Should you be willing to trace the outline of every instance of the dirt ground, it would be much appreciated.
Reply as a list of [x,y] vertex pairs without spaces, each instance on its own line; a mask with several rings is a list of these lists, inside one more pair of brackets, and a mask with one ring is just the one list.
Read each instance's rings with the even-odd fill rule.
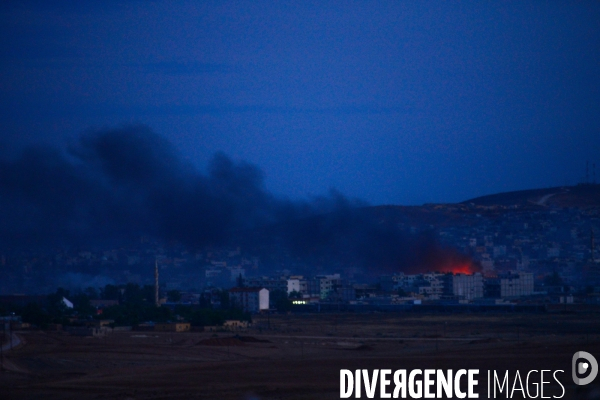
[[[571,358],[576,351],[585,350],[600,359],[600,314],[441,314],[389,313],[355,314],[336,314],[275,315],[255,317],[252,329],[238,333],[198,333],[116,332],[101,338],[71,336],[63,332],[20,332],[24,343],[4,356],[5,371],[0,374],[0,399],[242,399],[340,399],[340,369],[470,369],[480,369],[480,398],[486,398],[487,370],[527,373],[531,370],[565,370],[559,377],[565,388],[565,398],[600,399],[600,376],[588,386],[576,386],[571,379]],[[561,395],[553,387],[546,395]],[[514,398],[521,398],[518,391]]]

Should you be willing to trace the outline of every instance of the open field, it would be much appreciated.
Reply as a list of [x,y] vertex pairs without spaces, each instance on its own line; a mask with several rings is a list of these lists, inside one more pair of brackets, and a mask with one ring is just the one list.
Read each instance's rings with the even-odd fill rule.
[[230,333],[190,333],[116,332],[102,338],[78,337],[59,332],[23,332],[18,335],[26,342],[8,353],[4,363],[10,370],[0,374],[0,399],[179,399],[192,398],[215,399],[339,399],[339,369],[407,369],[424,368],[447,369],[480,368],[480,388],[485,388],[487,370],[527,372],[534,369],[565,370],[559,377],[566,390],[565,398],[600,398],[600,377],[591,385],[578,388],[571,380],[571,358],[576,351],[584,350],[598,357],[600,353],[600,314],[452,314],[378,313],[374,314],[320,314],[263,316],[255,318],[254,327],[236,338]]

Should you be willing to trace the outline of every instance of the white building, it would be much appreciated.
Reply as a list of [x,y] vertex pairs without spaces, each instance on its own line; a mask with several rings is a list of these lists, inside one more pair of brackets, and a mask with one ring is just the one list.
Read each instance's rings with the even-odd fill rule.
[[432,273],[409,275],[402,273],[392,275],[392,280],[394,285],[394,289],[401,289],[407,292],[413,292],[423,297],[428,300],[437,300],[441,299],[444,293],[445,283],[445,274],[437,273]]
[[440,300],[444,292],[444,278],[445,274],[437,273],[428,273],[426,274],[422,274],[422,278],[427,284],[419,287],[419,294],[422,294],[430,300]]
[[340,274],[335,274],[331,275],[318,275],[314,278],[319,281],[319,294],[321,299],[325,299],[334,291],[335,287],[341,285],[341,279]]
[[287,293],[289,294],[292,292],[300,292],[300,279],[288,279],[287,282]]
[[230,302],[235,306],[242,308],[243,311],[254,313],[269,309],[269,290],[257,287],[245,287],[241,288],[237,287],[229,290]]
[[73,303],[64,297],[63,296],[62,303],[68,308],[73,309],[74,307]]
[[500,280],[500,297],[516,297],[533,295],[534,285],[533,273],[530,273],[518,271],[519,272],[512,272],[508,274],[503,274],[499,276]]
[[471,275],[461,274],[456,274],[452,276],[452,294],[463,300],[471,300],[483,297],[483,287],[484,289],[483,277],[479,272]]

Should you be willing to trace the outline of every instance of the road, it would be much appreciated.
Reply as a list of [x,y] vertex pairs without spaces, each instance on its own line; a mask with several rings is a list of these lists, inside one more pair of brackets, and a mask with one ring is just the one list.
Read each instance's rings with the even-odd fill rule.
[[301,339],[334,340],[338,341],[343,340],[359,342],[364,341],[421,341],[471,341],[479,339],[484,339],[486,338],[472,337],[467,338],[463,337],[387,337],[347,337],[325,336],[308,336],[286,335],[267,335],[261,334],[256,337],[265,338],[267,337],[272,338]]
[[536,203],[537,205],[541,205],[542,206],[546,205],[547,200],[552,197],[559,193],[551,193],[553,194],[548,194],[539,199]]
[[[5,352],[19,345],[21,342],[20,338],[13,332],[12,333],[12,341],[8,340],[3,346],[2,344],[2,351]],[[12,348],[11,346],[12,344]]]

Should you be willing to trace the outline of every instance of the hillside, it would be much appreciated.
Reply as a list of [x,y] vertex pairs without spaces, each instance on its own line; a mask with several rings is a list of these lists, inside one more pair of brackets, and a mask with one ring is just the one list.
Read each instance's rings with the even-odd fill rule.
[[484,206],[496,205],[511,206],[516,205],[521,206],[536,205],[544,207],[589,207],[600,206],[600,184],[580,184],[575,186],[568,186],[508,192],[478,197],[462,202],[461,204],[472,204]]

